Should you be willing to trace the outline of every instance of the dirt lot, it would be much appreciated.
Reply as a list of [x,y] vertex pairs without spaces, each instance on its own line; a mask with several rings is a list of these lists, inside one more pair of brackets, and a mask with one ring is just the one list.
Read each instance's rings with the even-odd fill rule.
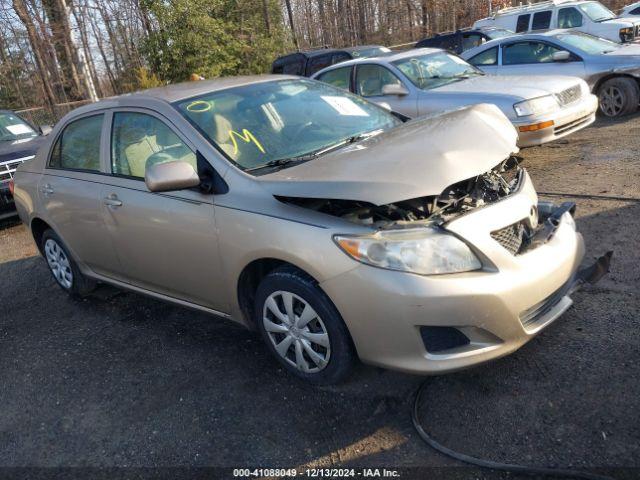
[[[436,469],[459,464],[427,448],[412,430],[409,415],[414,392],[424,379],[362,366],[346,385],[323,388],[311,387],[290,378],[271,360],[257,337],[233,324],[136,295],[104,287],[88,299],[76,302],[61,294],[35,250],[23,225],[5,226],[0,232],[0,466],[153,467],[179,466],[256,467],[347,466],[360,467],[405,467],[402,478],[443,478],[497,478],[501,475],[478,470]],[[640,340],[638,333],[640,270],[640,202],[612,197],[640,198],[640,115],[618,122],[602,121],[565,141],[524,151],[525,162],[540,192],[556,193],[554,201],[574,200],[578,205],[577,223],[587,242],[587,261],[611,249],[615,252],[611,274],[597,285],[574,294],[574,308],[513,356],[458,374],[431,378],[422,419],[436,438],[452,448],[493,459],[552,466],[570,466],[595,471],[604,469],[619,479],[640,477]],[[209,472],[209,476],[231,477],[231,471]],[[108,476],[129,475],[130,470],[116,470]]]

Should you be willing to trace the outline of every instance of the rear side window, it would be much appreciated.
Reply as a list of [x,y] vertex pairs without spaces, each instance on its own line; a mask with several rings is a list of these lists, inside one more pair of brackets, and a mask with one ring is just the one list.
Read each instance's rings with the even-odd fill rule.
[[339,53],[335,53],[332,57],[332,64],[334,64],[342,62],[351,59],[351,55],[345,52],[337,52]]
[[530,18],[531,16],[530,14],[526,14],[524,15],[520,15],[517,20],[516,29],[516,33],[518,33],[528,31]]
[[96,172],[100,171],[100,143],[104,114],[99,114],[94,116],[86,117],[69,123],[64,129],[56,141],[49,162],[49,166],[55,168]]
[[322,69],[332,64],[332,57],[331,53],[326,55],[322,55],[312,58],[309,62],[307,69],[307,75],[310,76]]
[[502,62],[503,65],[531,64],[544,63],[549,63],[553,62],[553,54],[561,50],[548,44],[540,42],[520,42],[512,44],[503,47]]
[[111,159],[113,174],[139,178],[144,178],[147,166],[173,161],[187,161],[197,172],[197,161],[194,153],[167,125],[155,117],[143,113],[125,112],[114,113],[112,132],[112,152]]
[[582,14],[574,7],[569,7],[567,8],[561,8],[558,13],[558,28],[573,28],[582,26],[583,22]]
[[324,73],[318,77],[318,80],[325,82],[337,87],[348,91],[350,88],[350,84],[352,67],[344,67],[328,71],[329,72]]
[[481,66],[496,65],[497,63],[498,51],[498,47],[493,47],[478,54],[471,58],[468,62],[473,65],[477,66]]
[[533,18],[531,30],[544,30],[549,28],[551,21],[552,11],[544,11],[535,13]]

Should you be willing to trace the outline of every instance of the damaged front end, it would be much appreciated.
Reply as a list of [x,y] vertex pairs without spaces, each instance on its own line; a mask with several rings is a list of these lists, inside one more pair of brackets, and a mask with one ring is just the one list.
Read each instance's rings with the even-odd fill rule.
[[524,171],[519,165],[519,157],[511,156],[486,173],[456,183],[446,188],[441,194],[400,201],[384,205],[376,205],[361,201],[288,197],[276,196],[281,201],[344,219],[351,222],[384,230],[419,227],[424,226],[438,227],[452,219],[488,204],[496,202],[516,191],[521,183]]

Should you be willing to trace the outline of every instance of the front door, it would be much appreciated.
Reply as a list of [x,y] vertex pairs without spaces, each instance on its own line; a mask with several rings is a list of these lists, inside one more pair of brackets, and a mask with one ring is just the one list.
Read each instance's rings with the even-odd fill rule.
[[71,253],[79,263],[102,275],[116,275],[121,269],[113,244],[104,224],[99,201],[101,183],[104,179],[101,157],[101,140],[105,127],[104,114],[100,113],[82,117],[67,124],[56,139],[53,148],[38,186],[38,194],[52,227],[61,238]]
[[227,313],[228,307],[224,294],[226,290],[221,270],[214,214],[213,197],[194,190],[186,190],[154,194],[148,190],[144,181],[145,170],[149,165],[170,161],[186,161],[197,170],[196,152],[163,117],[131,110],[113,112],[111,139],[111,176],[100,192],[103,217],[114,242],[127,282],[144,289]]
[[363,97],[388,109],[402,114],[411,118],[415,118],[418,114],[417,107],[417,98],[412,95],[384,95],[382,90],[385,85],[400,85],[408,89],[398,77],[386,67],[376,64],[361,64],[356,66],[355,93]]
[[553,54],[564,50],[547,42],[531,41],[523,41],[503,45],[501,49],[502,55],[502,61],[497,73],[501,75],[520,75],[524,76],[537,75],[554,75],[573,76],[584,78],[585,74],[584,61],[569,51],[569,59],[565,61],[554,61]]

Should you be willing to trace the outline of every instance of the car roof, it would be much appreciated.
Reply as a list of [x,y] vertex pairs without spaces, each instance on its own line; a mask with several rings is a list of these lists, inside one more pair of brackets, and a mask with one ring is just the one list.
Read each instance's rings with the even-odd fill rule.
[[251,76],[223,77],[210,80],[195,81],[173,84],[132,93],[106,98],[103,100],[109,100],[129,98],[131,99],[144,98],[153,98],[165,101],[170,103],[202,95],[213,92],[235,87],[272,81],[287,79],[298,79],[299,77],[288,75],[253,75]]
[[340,50],[351,51],[359,51],[374,48],[381,48],[385,46],[381,45],[358,45],[360,46],[346,47]]
[[443,49],[437,48],[414,48],[409,50],[371,57],[365,58],[360,58],[344,61],[325,68],[321,71],[329,70],[334,68],[338,68],[351,65],[363,63],[368,63],[375,61],[394,62],[394,61],[415,56],[417,52],[420,54],[427,54],[445,51]]

